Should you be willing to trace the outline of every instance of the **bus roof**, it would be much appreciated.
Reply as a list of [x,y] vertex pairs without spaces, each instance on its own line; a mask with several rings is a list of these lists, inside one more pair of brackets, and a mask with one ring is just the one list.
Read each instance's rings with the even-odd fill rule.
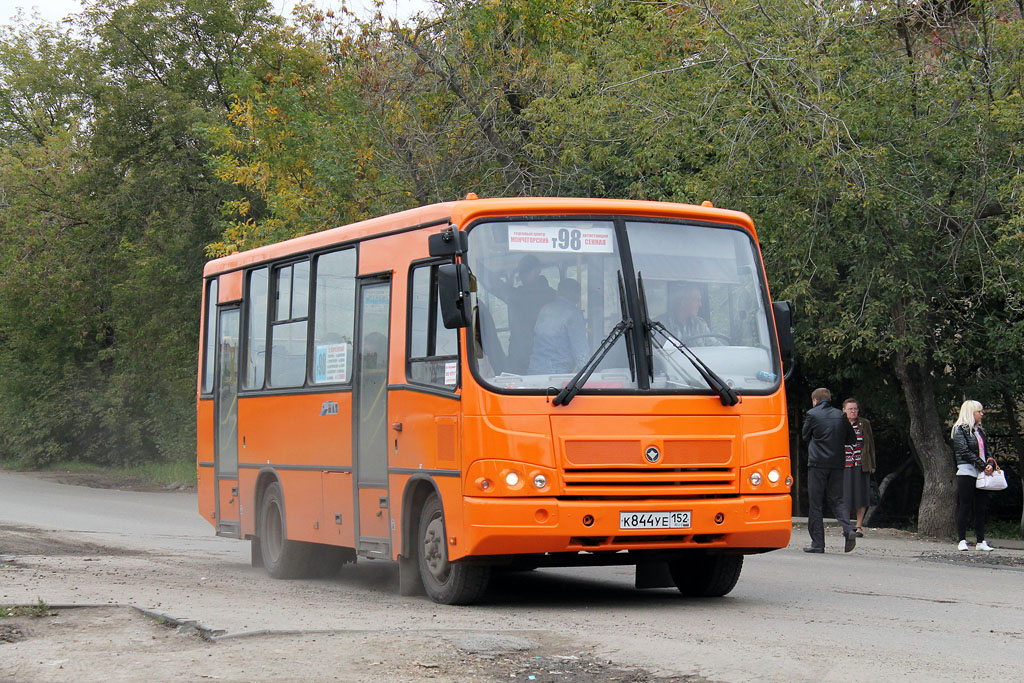
[[235,270],[252,264],[400,230],[452,223],[461,227],[476,219],[492,216],[531,216],[569,214],[602,215],[639,215],[652,217],[679,218],[734,224],[745,228],[757,239],[751,218],[742,212],[713,207],[667,202],[612,199],[532,197],[528,198],[509,198],[467,199],[424,206],[302,236],[211,260],[204,268],[204,276]]

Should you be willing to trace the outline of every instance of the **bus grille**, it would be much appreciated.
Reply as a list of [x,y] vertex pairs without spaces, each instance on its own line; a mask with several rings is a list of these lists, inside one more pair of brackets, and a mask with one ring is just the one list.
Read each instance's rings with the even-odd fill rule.
[[581,498],[612,497],[616,498],[629,497],[649,498],[654,497],[703,497],[735,494],[737,490],[737,472],[734,468],[710,467],[670,468],[656,469],[647,467],[638,469],[630,468],[565,468],[564,473],[564,492],[567,497]]

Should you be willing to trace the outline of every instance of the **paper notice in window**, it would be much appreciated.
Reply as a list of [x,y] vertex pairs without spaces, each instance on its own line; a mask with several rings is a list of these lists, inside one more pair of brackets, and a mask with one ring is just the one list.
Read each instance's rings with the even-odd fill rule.
[[454,386],[457,382],[457,362],[453,361],[449,361],[445,363],[444,370],[444,384],[447,386]]
[[510,251],[585,253],[612,253],[614,249],[613,229],[609,227],[560,227],[556,225],[544,226],[530,226],[518,224],[510,224],[508,228],[508,247]]
[[314,369],[314,378],[317,383],[348,382],[348,344],[342,343],[341,344],[319,345],[315,348]]

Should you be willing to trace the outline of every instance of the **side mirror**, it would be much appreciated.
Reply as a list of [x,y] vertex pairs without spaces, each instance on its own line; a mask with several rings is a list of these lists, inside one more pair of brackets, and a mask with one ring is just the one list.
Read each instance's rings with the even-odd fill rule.
[[772,305],[780,351],[783,364],[784,379],[788,379],[792,373],[795,366],[795,344],[793,326],[793,308],[790,301],[774,301]]
[[437,270],[438,294],[444,328],[454,329],[468,326],[470,319],[470,296],[471,282],[470,271],[467,265],[460,263],[439,265]]
[[433,234],[428,237],[428,247],[430,256],[435,257],[447,257],[464,254],[466,247],[465,233],[452,226],[442,232]]

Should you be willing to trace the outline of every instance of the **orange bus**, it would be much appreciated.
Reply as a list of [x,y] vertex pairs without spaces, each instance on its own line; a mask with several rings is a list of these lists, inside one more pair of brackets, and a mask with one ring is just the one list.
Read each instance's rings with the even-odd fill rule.
[[636,587],[671,587],[691,596],[724,596],[738,581],[744,555],[785,547],[791,535],[790,461],[782,365],[792,350],[789,303],[770,300],[753,223],[746,214],[712,207],[641,201],[550,198],[478,199],[472,194],[462,201],[434,204],[214,259],[205,266],[197,404],[199,509],[220,535],[251,540],[252,562],[279,578],[323,575],[359,558],[398,561],[400,591],[447,604],[472,604],[504,569],[550,566],[636,565]]

